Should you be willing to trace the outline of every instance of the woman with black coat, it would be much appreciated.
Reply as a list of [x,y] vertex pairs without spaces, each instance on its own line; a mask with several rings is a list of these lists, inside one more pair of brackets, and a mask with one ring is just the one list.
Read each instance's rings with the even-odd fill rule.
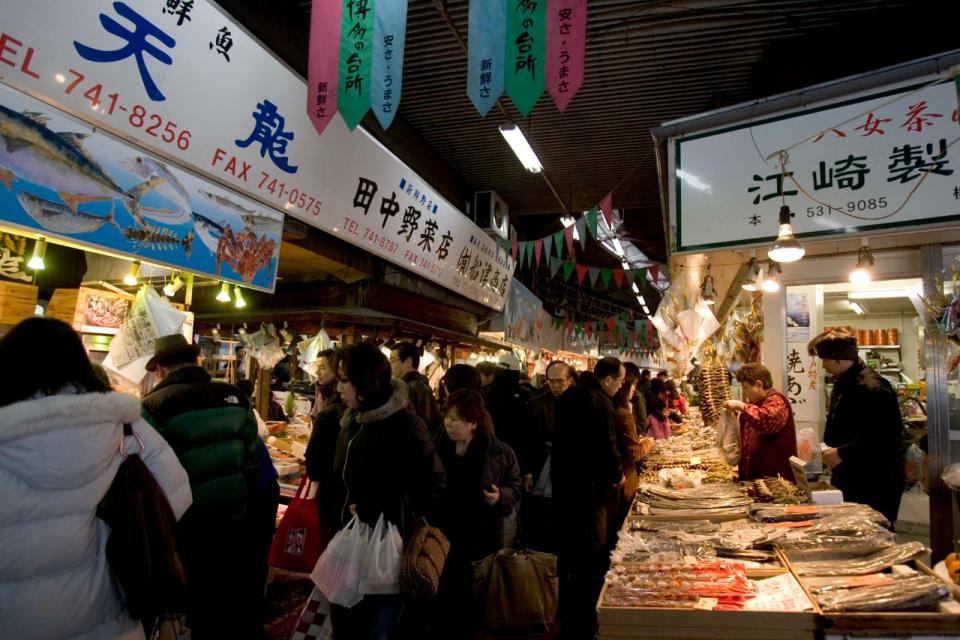
[[[409,506],[418,515],[429,515],[444,488],[444,473],[428,435],[425,424],[410,407],[405,382],[392,379],[389,362],[374,344],[360,343],[347,348],[336,355],[337,389],[345,406],[333,465],[335,477],[339,480],[337,499],[341,526],[346,525],[355,513],[362,522],[374,526],[380,515],[403,530],[402,512]],[[336,605],[331,606],[331,617],[335,638],[395,638],[397,630],[401,604],[400,595],[367,595],[360,603],[349,609]]]
[[512,546],[512,540],[502,540],[503,521],[518,507],[521,487],[520,469],[514,451],[494,436],[491,418],[484,405],[482,394],[476,390],[464,389],[450,395],[445,406],[444,431],[438,445],[438,452],[447,474],[447,486],[442,498],[439,525],[451,544],[440,587],[441,610],[446,618],[461,629],[464,621],[471,619],[472,585],[472,562],[496,552],[504,546]]

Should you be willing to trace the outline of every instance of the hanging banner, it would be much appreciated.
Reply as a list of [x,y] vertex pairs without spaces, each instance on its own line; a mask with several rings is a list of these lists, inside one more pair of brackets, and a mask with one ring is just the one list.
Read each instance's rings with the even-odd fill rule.
[[0,146],[0,225],[10,226],[93,249],[137,257],[145,261],[267,291],[274,289],[283,225],[283,215],[143,153],[13,89],[0,85],[0,130],[4,139]]
[[587,0],[546,0],[546,81],[548,92],[559,111],[563,113],[581,86],[584,78],[587,7]]
[[400,103],[401,97],[407,11],[407,0],[382,0],[376,3],[372,67],[371,98],[373,113],[383,129],[388,129],[392,123]]
[[337,86],[340,43],[341,4],[339,0],[312,0],[308,62],[308,94],[307,113],[318,134],[322,134],[336,113],[337,107]]
[[[857,95],[835,103],[819,104],[766,118],[671,140],[670,148],[676,197],[670,203],[676,230],[676,252],[768,244],[776,237],[781,202],[791,207],[794,234],[800,238],[870,233],[909,226],[954,224],[960,217],[960,203],[956,196],[960,145],[953,144],[957,138],[957,99],[952,79],[931,85],[925,82]],[[788,148],[789,159],[784,176],[777,153]]]
[[[272,215],[288,214],[413,273],[494,309],[501,309],[515,264],[494,240],[362,128],[350,133],[341,118],[334,118],[319,137],[304,106],[308,93],[306,83],[209,1],[198,0],[190,6],[189,19],[178,25],[177,17],[164,12],[164,3],[144,0],[65,2],[54,0],[34,0],[28,3],[5,3],[0,28],[0,79],[97,127],[144,148],[153,158],[194,171],[207,180],[224,184],[261,204],[242,204],[243,209],[266,206]],[[202,78],[216,78],[216,92],[197,85]],[[1,144],[0,168],[10,169]],[[105,24],[129,25],[108,31]],[[117,216],[126,216],[118,202]],[[0,221],[8,214],[0,209]]]
[[506,92],[521,115],[528,116],[544,90],[546,7],[545,1],[511,0],[506,3],[506,57],[504,69],[504,85]]
[[509,288],[509,294],[504,309],[504,338],[508,342],[536,350],[541,349],[543,316],[542,302],[517,280],[513,280]]
[[355,129],[370,107],[370,103],[375,7],[375,0],[343,0],[341,27],[338,84],[338,108],[349,130]]
[[609,193],[600,201],[599,206],[607,226],[609,228],[613,228],[612,207],[612,192]]
[[479,114],[484,117],[500,97],[504,87],[504,62],[505,54],[504,41],[506,33],[506,3],[502,0],[472,0],[469,2],[468,29],[467,94]]

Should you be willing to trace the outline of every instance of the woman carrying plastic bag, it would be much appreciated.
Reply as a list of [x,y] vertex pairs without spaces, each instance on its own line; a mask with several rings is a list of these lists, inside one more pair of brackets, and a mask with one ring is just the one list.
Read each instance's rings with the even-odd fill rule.
[[369,543],[365,557],[365,563],[362,568],[359,581],[359,591],[362,596],[378,594],[396,594],[400,592],[399,572],[401,555],[403,551],[403,542],[398,529],[395,525],[385,520],[382,513],[370,534]]
[[365,565],[370,539],[370,528],[354,516],[345,528],[336,534],[320,557],[311,575],[313,581],[330,602],[348,608],[352,607],[361,601],[363,596],[360,592],[360,577]]

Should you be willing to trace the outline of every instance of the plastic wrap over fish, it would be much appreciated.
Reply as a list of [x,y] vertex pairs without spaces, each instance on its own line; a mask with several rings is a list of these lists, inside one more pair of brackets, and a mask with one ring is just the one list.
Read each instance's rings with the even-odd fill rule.
[[879,572],[911,559],[927,551],[924,545],[918,542],[911,542],[890,547],[867,556],[844,560],[809,561],[793,562],[793,566],[799,575],[828,576],[856,576]]
[[333,347],[332,342],[329,336],[325,330],[321,329],[316,335],[308,339],[298,343],[298,350],[300,354],[299,365],[313,380],[317,380],[317,359],[320,352]]
[[286,356],[276,332],[275,327],[271,324],[262,325],[260,330],[249,336],[250,344],[250,354],[257,361],[261,368],[266,369],[271,369]]

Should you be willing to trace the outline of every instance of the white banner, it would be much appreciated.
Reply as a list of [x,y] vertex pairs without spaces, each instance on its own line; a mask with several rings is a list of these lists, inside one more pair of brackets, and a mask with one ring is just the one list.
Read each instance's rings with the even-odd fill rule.
[[[960,145],[951,146],[960,136],[957,120],[957,93],[952,80],[928,87],[925,83],[873,93],[826,106],[822,105],[710,132],[693,134],[672,140],[674,191],[673,213],[677,253],[766,243],[776,238],[780,205],[785,202],[796,216],[791,220],[797,237],[818,237],[955,221],[960,219]],[[783,175],[779,161],[766,156],[788,148],[787,179]]]
[[307,85],[209,1],[91,0],[67,3],[57,0],[4,3],[0,35],[0,79],[216,180],[489,307],[501,309],[515,265],[504,250],[365,131],[348,132],[341,118],[337,117],[319,137],[307,117]]

